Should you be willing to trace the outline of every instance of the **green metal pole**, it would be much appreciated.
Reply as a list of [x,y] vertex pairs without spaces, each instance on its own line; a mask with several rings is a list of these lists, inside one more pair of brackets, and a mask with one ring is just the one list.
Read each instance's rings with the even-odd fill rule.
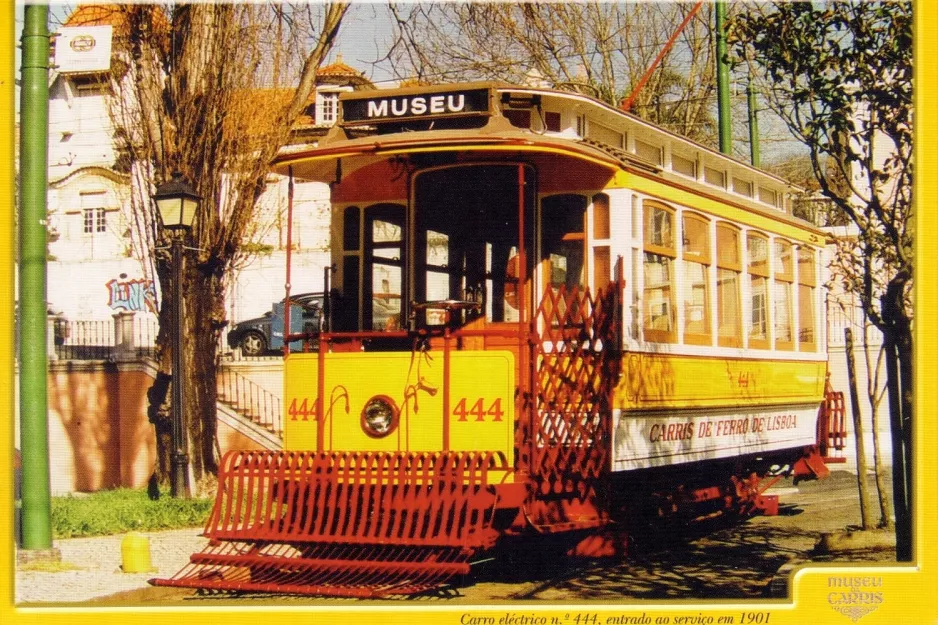
[[726,14],[726,4],[724,0],[718,0],[715,5],[716,25],[716,51],[717,73],[718,103],[719,137],[719,143],[720,151],[725,154],[732,154],[732,133],[729,82],[729,66],[727,60],[727,48],[725,28]]
[[747,86],[748,117],[750,140],[751,164],[757,168],[761,166],[760,141],[758,125],[757,106],[755,91],[751,79]]
[[48,26],[48,6],[29,4],[24,7],[24,26],[22,38],[21,98],[19,242],[19,296],[18,300],[20,417],[22,468],[22,526],[23,548],[29,550],[51,549],[51,505],[47,403],[47,367],[46,239],[47,187],[48,88],[50,45]]

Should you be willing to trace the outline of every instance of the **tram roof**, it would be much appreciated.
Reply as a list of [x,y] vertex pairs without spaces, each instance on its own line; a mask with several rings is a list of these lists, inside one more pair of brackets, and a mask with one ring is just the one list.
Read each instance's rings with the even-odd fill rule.
[[[516,86],[497,81],[476,82],[360,91],[345,93],[340,96],[340,107],[344,112],[349,103],[378,99],[387,99],[437,95],[475,90],[488,90],[496,101],[498,95],[504,100],[513,96],[536,98],[549,98],[568,108],[576,108],[578,113],[600,115],[601,120],[623,133],[628,131],[650,133],[688,148],[706,153],[708,158],[724,161],[737,169],[747,170],[760,177],[791,188],[799,189],[790,182],[734,157],[660,127],[590,96],[573,92],[545,88]],[[414,139],[412,136],[400,142],[393,140],[392,135],[375,132],[363,137],[361,119],[354,123],[347,122],[344,113],[339,122],[316,147],[281,153],[273,163],[274,171],[283,172],[285,162],[296,164],[304,160],[324,157],[340,144],[355,153],[362,154],[366,146],[372,149],[375,145],[394,143],[401,146]],[[455,140],[478,139],[484,136],[495,139],[497,133],[499,142],[523,140],[532,144],[543,144],[545,138],[551,136],[516,127],[508,123],[498,125],[494,119],[481,128],[467,128],[456,132],[428,130],[420,132],[421,142],[429,144]],[[565,134],[559,137],[564,143],[581,143],[601,152],[622,164],[646,166],[652,165],[618,147]],[[505,106],[493,106],[488,114],[507,122],[501,112]],[[412,131],[395,133],[399,135],[414,135]]]
[[[660,146],[669,145],[671,152],[694,155],[698,169],[713,166],[721,168],[727,178],[724,193],[729,194],[730,178],[738,175],[750,179],[754,196],[757,186],[766,185],[782,195],[802,189],[782,178],[662,128],[586,95],[543,88],[513,86],[502,82],[479,82],[351,92],[340,95],[340,121],[316,146],[283,150],[272,163],[272,171],[306,180],[331,182],[337,179],[339,167],[345,176],[360,168],[397,155],[451,151],[514,154],[551,154],[589,162],[612,171],[623,170],[673,179],[681,176],[666,169],[663,157],[658,164],[642,158],[636,151],[624,149],[626,133]],[[526,108],[542,115],[545,110],[560,111],[568,123],[571,117],[583,117],[622,135],[622,146],[615,146],[595,136],[568,128],[560,132],[537,131],[513,125],[505,112]],[[431,99],[445,109],[445,98],[461,94],[473,99],[476,109],[454,113],[443,110],[439,116],[428,112]],[[388,102],[403,108],[419,101],[426,114],[391,113]],[[473,117],[477,120],[472,127],[447,127],[448,119]],[[781,205],[769,212],[813,229],[808,223],[787,213]],[[703,192],[713,193],[701,182],[681,178],[680,182],[701,186]],[[386,115],[382,118],[368,119],[365,114],[380,111]]]

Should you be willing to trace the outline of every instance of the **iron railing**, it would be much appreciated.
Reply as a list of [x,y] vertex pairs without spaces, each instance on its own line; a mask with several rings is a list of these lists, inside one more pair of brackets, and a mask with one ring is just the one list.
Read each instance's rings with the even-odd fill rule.
[[55,342],[55,354],[58,359],[67,360],[112,360],[115,341],[114,321],[108,320],[80,320],[65,322],[64,332],[56,331]]
[[278,436],[282,435],[283,428],[282,405],[281,398],[262,387],[230,367],[220,366],[217,372],[217,395],[219,400],[229,405],[243,416]]
[[136,317],[133,322],[133,339],[136,352],[139,357],[157,358],[157,339],[159,328],[158,320],[151,317]]

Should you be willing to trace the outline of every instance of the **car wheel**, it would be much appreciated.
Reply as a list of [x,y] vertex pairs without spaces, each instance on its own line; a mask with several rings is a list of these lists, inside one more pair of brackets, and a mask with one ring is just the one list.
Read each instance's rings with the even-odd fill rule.
[[259,332],[252,331],[245,333],[240,342],[240,346],[243,354],[246,356],[256,356],[260,355],[267,350],[266,338]]

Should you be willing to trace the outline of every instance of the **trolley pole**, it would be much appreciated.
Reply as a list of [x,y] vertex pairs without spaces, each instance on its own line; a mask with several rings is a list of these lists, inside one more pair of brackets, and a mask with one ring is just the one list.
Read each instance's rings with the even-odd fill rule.
[[22,460],[22,548],[37,552],[50,551],[52,547],[47,395],[47,347],[46,258],[48,95],[50,40],[48,29],[48,6],[28,3],[24,8],[24,27],[22,35],[20,169],[18,296],[20,441]]
[[725,0],[718,0],[715,5],[716,51],[718,99],[719,139],[720,151],[724,154],[732,154],[732,130],[729,83],[729,66],[727,60],[727,48],[725,27],[726,17],[726,5]]

